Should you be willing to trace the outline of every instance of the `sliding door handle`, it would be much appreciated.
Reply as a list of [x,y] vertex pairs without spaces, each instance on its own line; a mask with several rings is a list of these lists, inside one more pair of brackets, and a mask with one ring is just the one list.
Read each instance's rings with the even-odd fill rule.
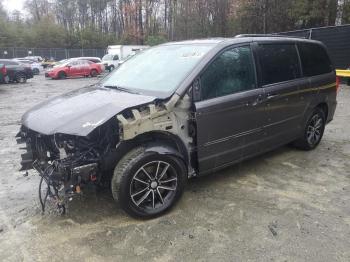
[[246,101],[246,106],[256,106],[264,102],[264,100],[262,96],[258,96],[255,100],[247,102]]
[[267,96],[267,100],[271,100],[276,98],[280,96],[279,94],[268,94]]

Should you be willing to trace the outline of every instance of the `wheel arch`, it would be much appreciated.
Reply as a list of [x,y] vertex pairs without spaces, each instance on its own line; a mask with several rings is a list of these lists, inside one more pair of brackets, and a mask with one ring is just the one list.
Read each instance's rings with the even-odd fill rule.
[[329,113],[328,104],[326,102],[323,102],[319,103],[316,107],[316,108],[320,108],[324,113],[325,115],[325,119],[327,123],[328,117],[328,111]]
[[181,139],[177,136],[173,134],[168,132],[158,131],[153,131],[141,134],[130,140],[122,141],[118,144],[116,149],[116,153],[115,166],[125,154],[134,148],[143,145],[146,151],[153,152],[163,155],[173,155],[177,157],[183,161],[186,167],[190,164],[189,153],[185,145]]
[[66,78],[68,75],[66,71],[64,70],[60,70],[56,73],[56,77],[59,78],[61,73],[63,73]]

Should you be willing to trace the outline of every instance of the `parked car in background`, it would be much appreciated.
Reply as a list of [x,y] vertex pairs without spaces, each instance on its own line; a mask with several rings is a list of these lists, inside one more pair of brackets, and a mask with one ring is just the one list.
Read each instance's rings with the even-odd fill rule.
[[130,56],[136,54],[136,53],[149,47],[150,46],[138,45],[112,45],[107,47],[107,53],[102,59],[105,69],[111,71],[119,66],[119,62],[122,61],[126,59]]
[[4,64],[0,64],[0,83],[8,83],[9,81],[9,76],[7,74],[7,70],[5,65]]
[[34,60],[22,58],[16,58],[12,60],[14,60],[24,64],[30,66],[32,70],[34,75],[36,75],[41,74],[39,73],[43,71],[43,66],[38,62]]
[[101,65],[91,62],[92,61],[74,59],[71,59],[60,62],[51,69],[45,73],[45,76],[49,78],[56,79],[64,79],[68,77],[80,77],[82,76],[87,77],[89,76],[94,77],[102,73]]
[[27,56],[23,58],[33,60],[37,62],[42,62],[43,60],[44,59],[40,56]]
[[14,82],[23,83],[27,81],[27,79],[33,78],[33,72],[30,66],[29,66],[17,61],[6,59],[0,59],[0,64],[1,64],[5,65],[8,77],[10,82]]

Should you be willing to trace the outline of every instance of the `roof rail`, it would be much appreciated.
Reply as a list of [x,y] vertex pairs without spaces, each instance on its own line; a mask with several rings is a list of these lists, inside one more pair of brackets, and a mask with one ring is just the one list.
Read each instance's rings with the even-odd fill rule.
[[293,36],[288,35],[284,35],[272,33],[273,34],[240,34],[235,36],[235,38],[248,37],[277,37],[294,38],[300,38],[305,39],[305,37]]

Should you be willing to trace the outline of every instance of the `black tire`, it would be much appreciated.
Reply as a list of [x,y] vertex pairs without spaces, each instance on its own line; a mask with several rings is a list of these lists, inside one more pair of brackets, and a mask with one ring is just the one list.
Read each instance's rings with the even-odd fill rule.
[[112,66],[109,66],[109,72],[111,72],[115,69],[114,65],[110,65]]
[[146,152],[143,147],[137,147],[128,152],[119,162],[115,168],[111,183],[111,188],[113,197],[120,205],[125,212],[134,217],[141,218],[151,218],[159,216],[171,208],[178,200],[182,194],[187,178],[187,173],[186,168],[182,160],[174,156],[168,155],[161,155],[154,152]]
[[324,133],[326,121],[324,111],[320,108],[315,108],[308,118],[303,132],[303,136],[299,139],[294,142],[294,146],[300,149],[305,150],[312,150],[316,148],[318,146],[322,139]]
[[23,73],[18,73],[17,75],[16,73],[15,80],[17,83],[25,83],[27,82],[27,78],[25,74]]
[[64,71],[60,71],[58,74],[58,79],[66,79],[67,76],[65,72]]
[[40,72],[38,68],[35,68],[32,70],[34,75],[39,75]]
[[98,73],[96,69],[92,69],[90,73],[90,76],[93,77],[97,77]]

